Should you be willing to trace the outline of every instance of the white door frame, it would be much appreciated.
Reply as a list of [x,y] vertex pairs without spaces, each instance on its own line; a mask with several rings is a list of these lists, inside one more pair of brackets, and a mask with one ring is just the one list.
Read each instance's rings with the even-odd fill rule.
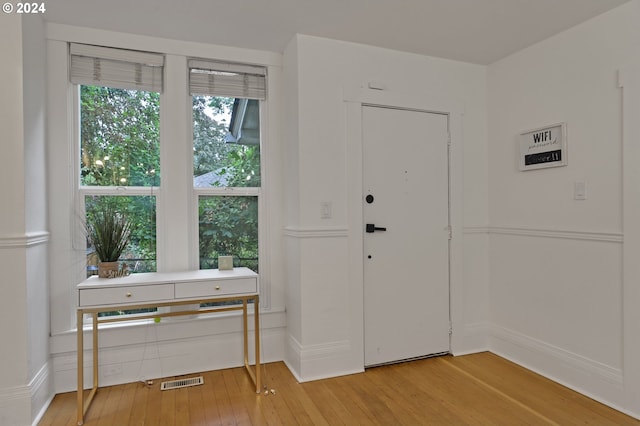
[[348,237],[350,314],[349,329],[350,341],[354,354],[361,354],[360,365],[364,366],[364,273],[363,232],[364,228],[363,215],[363,175],[362,106],[371,106],[417,110],[448,115],[449,129],[451,140],[449,155],[449,209],[452,236],[449,251],[450,310],[452,332],[450,344],[451,353],[456,354],[457,348],[462,346],[464,317],[463,306],[463,178],[462,107],[456,100],[428,99],[411,94],[358,88],[345,88],[343,95],[346,112],[347,169],[348,219]]

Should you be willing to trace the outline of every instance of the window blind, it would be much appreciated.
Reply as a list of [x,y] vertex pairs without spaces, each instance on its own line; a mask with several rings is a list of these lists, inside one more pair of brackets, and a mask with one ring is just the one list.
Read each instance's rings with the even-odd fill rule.
[[70,43],[70,81],[75,84],[107,86],[133,90],[140,90],[162,92],[163,86],[163,76],[164,56],[160,54],[131,50]]
[[188,61],[189,71],[189,84],[191,94],[199,95],[218,96],[264,100],[266,99],[266,67],[226,63],[211,61],[192,59]]

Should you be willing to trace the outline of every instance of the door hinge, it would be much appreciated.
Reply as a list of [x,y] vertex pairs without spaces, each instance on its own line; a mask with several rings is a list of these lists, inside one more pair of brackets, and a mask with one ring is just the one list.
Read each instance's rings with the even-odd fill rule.
[[451,321],[450,323],[449,321],[449,335],[451,336],[453,332],[452,325]]
[[450,225],[445,228],[445,229],[448,233],[448,239],[451,240],[452,240],[452,227]]
[[447,133],[447,145],[450,146],[451,144],[451,133],[449,130]]

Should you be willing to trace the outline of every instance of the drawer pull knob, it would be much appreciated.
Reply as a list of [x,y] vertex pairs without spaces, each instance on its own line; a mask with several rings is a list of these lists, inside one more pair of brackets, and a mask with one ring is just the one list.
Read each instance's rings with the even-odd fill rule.
[[220,290],[220,286],[218,284],[216,287],[215,285],[215,290]]
[[127,292],[126,295],[126,297],[130,297],[133,295],[129,292]]

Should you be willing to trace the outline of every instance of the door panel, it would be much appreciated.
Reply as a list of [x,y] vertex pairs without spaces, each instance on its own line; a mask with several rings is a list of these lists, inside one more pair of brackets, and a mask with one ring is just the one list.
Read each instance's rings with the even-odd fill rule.
[[364,233],[364,287],[365,365],[369,366],[449,351],[449,246],[447,116],[417,111],[365,106],[363,110],[363,161],[364,223],[387,229]]

